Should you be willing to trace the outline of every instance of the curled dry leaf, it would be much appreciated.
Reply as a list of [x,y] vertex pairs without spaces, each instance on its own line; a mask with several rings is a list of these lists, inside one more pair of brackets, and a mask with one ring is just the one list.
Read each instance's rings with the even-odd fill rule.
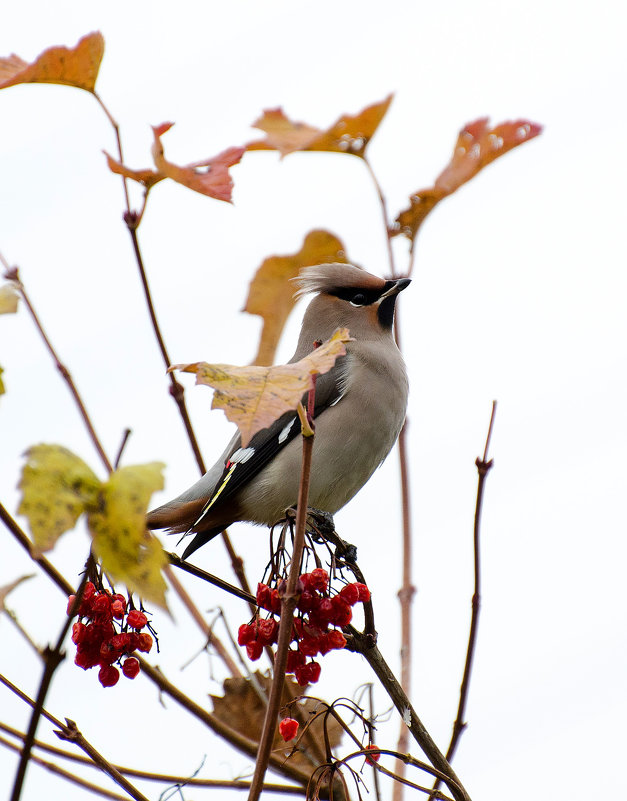
[[508,121],[490,129],[488,118],[481,118],[467,125],[459,134],[452,159],[436,180],[434,186],[420,191],[410,196],[410,207],[399,214],[395,222],[395,228],[390,232],[394,235],[402,234],[413,240],[425,218],[439,201],[451,194],[477,174],[480,170],[505,153],[539,135],[542,129],[540,125],[524,120]]
[[0,314],[14,313],[17,311],[19,298],[19,294],[13,281],[0,286]]
[[147,169],[133,170],[115,159],[105,151],[108,165],[111,171],[143,184],[147,190],[165,178],[169,178],[199,193],[227,202],[231,201],[233,182],[228,169],[239,162],[245,150],[241,147],[232,147],[205,161],[183,166],[177,165],[165,159],[161,136],[173,127],[173,123],[164,123],[153,127],[154,141],[152,148],[152,155],[157,170]]
[[0,89],[24,83],[46,83],[73,86],[93,93],[104,51],[104,39],[101,33],[93,32],[82,38],[73,49],[61,46],[52,47],[44,51],[35,61],[30,64],[14,54],[6,58],[0,58]]
[[251,314],[260,315],[263,319],[263,326],[258,351],[253,363],[257,365],[269,365],[273,363],[277,346],[286,321],[296,302],[294,298],[294,288],[289,280],[297,276],[302,267],[333,262],[347,263],[345,249],[341,240],[328,231],[314,230],[307,234],[300,250],[294,254],[282,256],[277,255],[266,258],[259,268],[250,284],[248,297],[243,310]]
[[242,367],[204,362],[174,365],[168,369],[196,373],[196,383],[209,385],[215,389],[212,408],[222,408],[230,421],[239,425],[243,448],[257,432],[269,426],[285,412],[297,407],[303,396],[313,385],[312,375],[328,372],[338,357],[345,354],[344,344],[351,339],[347,329],[338,329],[332,337],[311,353],[297,362],[271,367],[254,366]]
[[355,115],[343,115],[327,130],[319,129],[301,122],[291,121],[280,108],[267,110],[253,125],[266,133],[266,139],[252,142],[246,146],[246,150],[278,150],[282,156],[299,151],[322,151],[347,153],[362,157],[368,144],[383,118],[394,96],[390,95],[382,101],[371,105]]

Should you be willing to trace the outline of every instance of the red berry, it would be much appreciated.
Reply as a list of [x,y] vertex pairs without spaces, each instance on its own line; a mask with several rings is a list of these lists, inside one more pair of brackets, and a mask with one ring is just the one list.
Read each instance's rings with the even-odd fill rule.
[[323,598],[313,607],[310,617],[315,623],[319,623],[321,627],[325,628],[332,619],[334,614],[334,607],[330,598]]
[[139,648],[140,639],[139,639],[141,635],[136,632],[127,632],[129,638],[128,643],[127,653],[130,653],[135,650]]
[[316,683],[320,677],[321,667],[317,662],[312,661],[295,669],[294,673],[297,683],[301,686],[305,686],[309,683]]
[[263,651],[263,646],[261,642],[257,640],[250,642],[246,645],[246,649],[248,657],[253,661],[259,659]]
[[319,663],[312,661],[307,666],[309,669],[309,683],[316,683],[319,679],[321,672],[321,667]]
[[327,641],[329,645],[330,649],[341,649],[345,647],[347,641],[341,631],[334,629],[327,634]]
[[145,627],[147,623],[147,618],[145,614],[139,610],[133,609],[128,613],[127,620],[128,625],[132,628],[137,629],[141,629]]
[[356,581],[355,585],[358,589],[359,593],[359,602],[366,602],[370,601],[371,595],[369,588],[364,584]]
[[280,614],[281,610],[281,599],[279,593],[277,589],[272,589],[270,597],[270,611],[276,614]]
[[298,650],[305,656],[316,656],[320,651],[318,639],[309,636],[305,636],[299,641]]
[[114,662],[119,658],[120,654],[114,647],[111,640],[107,640],[101,644],[99,652],[101,664],[110,664]]
[[277,620],[273,618],[259,621],[257,631],[257,639],[264,645],[268,645],[276,643],[278,638],[279,624]]
[[303,666],[305,663],[305,656],[299,651],[295,651],[290,649],[287,653],[287,658],[286,673],[294,673],[297,668]]
[[85,670],[92,668],[99,664],[100,658],[99,649],[86,648],[81,645],[77,648],[77,653],[74,660],[75,664]]
[[73,623],[72,631],[72,635],[71,639],[74,644],[78,645],[84,638],[87,627],[86,625],[80,622]]
[[130,633],[126,633],[122,632],[124,633],[117,634],[112,637],[111,640],[112,647],[120,654],[124,653],[128,653],[132,650],[134,650],[130,648],[131,637]]
[[309,575],[309,579],[308,583],[311,588],[319,590],[320,592],[324,592],[327,590],[329,582],[329,575],[323,568],[315,568]]
[[122,667],[122,671],[125,676],[130,679],[134,679],[138,675],[140,671],[140,664],[138,660],[134,657],[128,657],[125,661]]
[[310,590],[306,589],[301,594],[297,605],[299,609],[303,612],[309,612],[313,608],[316,598]]
[[331,618],[331,622],[336,625],[342,627],[346,626],[352,621],[352,611],[349,605],[339,596],[335,596],[332,600],[333,609]]
[[113,617],[119,620],[123,617],[126,608],[126,604],[118,599],[112,601],[111,606]]
[[270,588],[266,585],[260,582],[258,583],[256,599],[259,606],[265,609],[270,610],[270,602],[271,592]]
[[[372,765],[376,764],[380,759],[381,754],[378,752],[366,756],[366,762]],[[377,749],[378,747],[373,744],[369,744],[365,746],[365,750]]]
[[138,640],[136,648],[141,652],[148,653],[151,649],[153,644],[153,640],[152,636],[148,633],[141,633],[138,635]]
[[256,635],[255,628],[252,624],[241,624],[238,630],[238,636],[237,640],[239,645],[243,646],[254,640]]
[[298,732],[299,724],[295,719],[287,717],[281,720],[279,724],[279,732],[284,741],[292,740]]
[[352,584],[348,584],[342,588],[339,594],[342,598],[349,606],[354,606],[359,600],[359,590],[355,583],[350,583]]
[[102,616],[106,619],[107,617],[112,616],[111,603],[111,599],[109,595],[103,592],[103,593],[97,595],[94,600],[92,606],[92,614]]
[[98,678],[103,687],[110,687],[115,685],[119,679],[119,671],[112,665],[103,665],[99,672]]

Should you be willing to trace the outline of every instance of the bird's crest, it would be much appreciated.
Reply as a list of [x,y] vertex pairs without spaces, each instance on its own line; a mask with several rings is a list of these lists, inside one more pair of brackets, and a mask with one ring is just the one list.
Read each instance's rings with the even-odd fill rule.
[[351,288],[369,290],[382,290],[385,285],[385,281],[354,265],[341,263],[329,263],[303,268],[297,278],[292,279],[299,287],[294,297],[301,297],[306,294],[317,292],[332,293],[337,290]]

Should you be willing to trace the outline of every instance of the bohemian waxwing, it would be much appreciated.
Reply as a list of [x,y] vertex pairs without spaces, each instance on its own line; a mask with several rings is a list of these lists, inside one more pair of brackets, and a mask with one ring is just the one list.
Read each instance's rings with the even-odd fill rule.
[[[325,341],[340,327],[348,328],[354,340],[346,344],[346,356],[339,357],[330,371],[317,377],[315,396],[315,432],[308,504],[333,515],[358,492],[384,460],[397,439],[406,415],[408,384],[404,362],[392,335],[396,296],[410,284],[409,279],[383,280],[353,265],[337,263],[303,268],[295,281],[299,286],[298,295],[317,293],[305,312],[297,347],[290,362],[297,361],[312,351],[316,340]],[[295,410],[284,413],[273,425],[257,433],[244,449],[238,432],[215,464],[196,484],[174,499],[147,514],[147,527],[195,535],[183,553],[185,559],[235,521],[246,521],[270,526],[285,516],[285,510],[297,502],[302,450],[299,419]]]

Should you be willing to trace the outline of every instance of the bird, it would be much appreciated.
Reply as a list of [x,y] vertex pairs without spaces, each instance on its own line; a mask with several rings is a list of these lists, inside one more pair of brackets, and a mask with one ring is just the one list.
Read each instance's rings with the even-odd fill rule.
[[[314,343],[328,340],[338,328],[349,328],[351,339],[331,370],[316,377],[314,414],[315,428],[308,505],[332,516],[355,496],[385,459],[398,438],[405,419],[408,395],[408,381],[404,361],[395,341],[393,327],[397,295],[410,284],[410,278],[382,279],[353,264],[332,263],[305,267],[294,280],[298,288],[296,297],[315,294],[305,311],[297,346],[290,363],[300,360],[314,349]],[[285,517],[286,510],[297,503],[302,450],[298,413],[294,410],[283,413],[272,425],[254,435],[245,448],[237,432],[212,468],[194,485],[174,499],[147,513],[147,528],[194,536],[183,552],[184,560],[234,522],[241,521],[270,526]]]

